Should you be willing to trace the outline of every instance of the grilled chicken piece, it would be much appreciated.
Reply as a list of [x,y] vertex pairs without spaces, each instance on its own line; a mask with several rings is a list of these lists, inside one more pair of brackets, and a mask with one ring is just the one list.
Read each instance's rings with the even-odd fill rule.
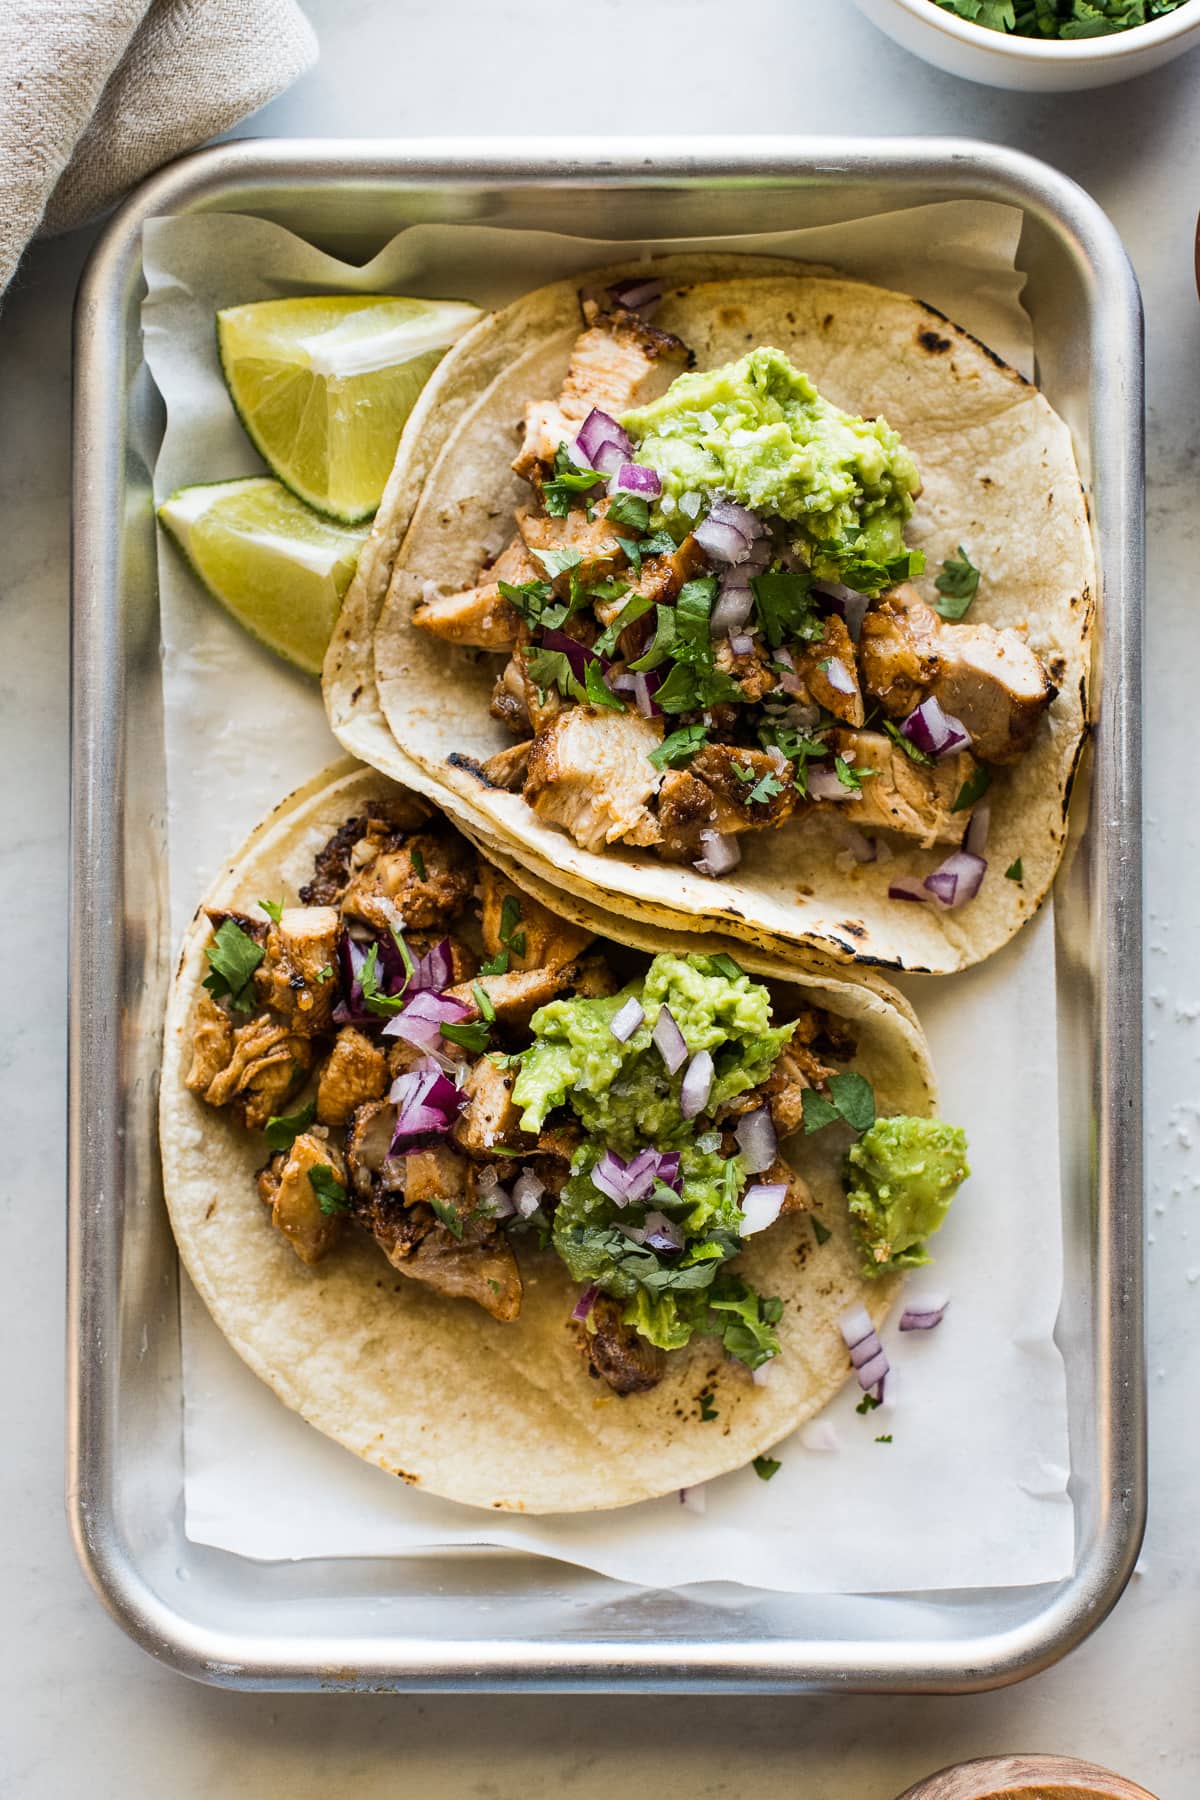
[[857,789],[847,790],[847,801],[831,803],[845,806],[845,816],[864,829],[886,828],[918,840],[923,847],[959,842],[969,817],[969,810],[953,811],[954,800],[977,767],[974,757],[965,751],[929,765],[915,763],[891,738],[879,733],[841,728],[830,733],[830,747],[844,758],[849,751],[857,768],[876,771]]
[[796,672],[808,689],[812,701],[854,728],[862,726],[865,715],[854,645],[844,620],[835,613],[826,617],[824,637],[794,654]]
[[568,964],[563,966],[517,970],[499,975],[479,975],[474,982],[447,989],[448,994],[468,1008],[470,1018],[481,1017],[474,991],[476,986],[486,995],[495,1011],[497,1021],[502,1027],[525,1028],[536,1010],[573,984],[577,965]]
[[497,753],[482,764],[482,771],[490,786],[509,792],[518,792],[522,787],[527,769],[531,741],[526,741]]
[[520,639],[521,615],[500,592],[498,582],[516,586],[542,578],[542,569],[531,560],[523,540],[517,535],[491,566],[482,570],[479,585],[459,593],[427,599],[413,611],[412,625],[455,644],[497,651],[512,649]]
[[642,719],[637,713],[600,713],[593,708],[575,707],[563,711],[534,739],[523,795],[541,819],[565,827],[583,848],[596,851],[617,840],[640,844],[656,842],[660,832],[647,805],[663,779],[648,759],[662,739],[661,722]]
[[[389,1101],[382,1099],[360,1105],[352,1116],[346,1143],[346,1163],[352,1190],[360,1198],[368,1198],[383,1182],[386,1164],[390,1162],[390,1147],[397,1117],[397,1106]],[[395,1181],[397,1186],[402,1184],[402,1170]]]
[[346,821],[315,856],[313,881],[300,888],[299,896],[304,905],[333,905],[339,900],[354,870],[373,858],[381,849],[393,847],[398,836],[417,830],[431,817],[432,808],[417,795],[397,792],[384,801],[373,801],[367,814]]
[[[510,970],[557,966],[576,959],[593,939],[594,933],[560,918],[525,894],[489,863],[483,862],[480,871],[481,929],[485,956],[490,959],[506,951]],[[519,951],[512,939],[524,946]]]
[[264,959],[253,975],[258,1002],[278,1013],[287,1020],[294,1031],[315,1036],[330,1029],[337,990],[336,973],[338,940],[342,922],[336,908],[329,906],[284,908],[278,922],[271,924],[266,937]]
[[607,314],[592,300],[582,302],[586,328],[576,341],[558,402],[533,402],[526,407],[524,441],[512,468],[522,478],[531,480],[541,467],[551,465],[560,442],[573,452],[578,427],[594,407],[615,416],[660,395],[689,360],[688,350],[679,340],[645,323],[639,316],[622,308]]
[[753,640],[753,649],[740,654],[735,654],[728,637],[717,642],[715,653],[715,666],[720,672],[737,680],[747,703],[758,703],[775,690],[779,683],[779,674],[771,667],[769,653],[757,640]]
[[827,1072],[815,1073],[820,1066],[807,1048],[789,1043],[781,1053],[761,1091],[768,1097],[773,1121],[779,1136],[786,1136],[800,1129],[803,1121],[803,1093],[818,1080],[824,1079]]
[[[707,558],[693,536],[688,535],[675,551],[646,557],[637,580],[633,579],[631,570],[619,572],[629,583],[627,591],[617,600],[595,602],[593,610],[603,626],[608,626],[622,610],[631,595],[638,595],[660,603],[672,601],[686,582],[707,572]],[[643,634],[653,626],[649,615],[645,615],[646,624],[642,626]],[[622,535],[632,535],[629,528],[622,527]]]
[[[394,1268],[446,1296],[470,1299],[500,1321],[510,1321],[519,1315],[522,1294],[521,1277],[507,1236],[488,1217],[474,1212],[474,1170],[464,1157],[449,1147],[441,1146],[404,1157],[404,1196],[379,1194],[355,1215],[368,1228]],[[452,1222],[446,1225],[438,1216],[434,1202]]]
[[[626,557],[618,541],[615,528],[606,523],[603,501],[590,520],[582,509],[574,509],[564,517],[552,518],[528,508],[519,509],[515,519],[540,576],[551,581],[556,593],[563,599],[568,598],[572,578],[586,586],[607,580],[625,567]],[[578,552],[579,561],[553,577],[539,559],[538,553]]]
[[596,1298],[586,1324],[580,1330],[580,1348],[592,1374],[606,1382],[614,1392],[623,1395],[650,1390],[661,1380],[666,1368],[665,1354],[623,1321],[621,1303],[603,1293]]
[[[212,1016],[220,1010],[206,993],[197,1005],[193,1062],[184,1083],[209,1104],[218,1107],[232,1103],[236,1114],[248,1129],[262,1129],[300,1085],[312,1065],[314,1052],[311,1038],[292,1032],[286,1024],[264,1012],[239,1027],[228,1021],[227,1033]],[[218,1069],[217,1057],[228,1051],[228,1060]]]
[[767,1171],[754,1177],[754,1181],[766,1184],[784,1183],[787,1189],[780,1211],[780,1216],[811,1210],[813,1199],[809,1185],[783,1157],[777,1156]]
[[399,847],[382,851],[355,873],[341,903],[346,916],[360,919],[382,931],[402,923],[409,930],[442,929],[462,911],[476,882],[477,856],[455,832],[445,828],[434,828],[406,838]]
[[492,715],[521,737],[527,737],[531,730],[536,733],[544,728],[562,709],[564,702],[554,686],[541,691],[527,673],[527,658],[532,652],[530,646],[522,645],[515,652],[496,681],[489,709]]
[[891,717],[903,717],[931,693],[946,713],[960,720],[970,735],[974,754],[980,761],[1002,764],[1014,762],[1029,748],[1039,721],[1057,692],[1040,660],[1018,633],[984,624],[956,624],[943,621],[920,598],[915,588],[906,583],[883,597],[865,617],[858,650],[864,683]]
[[309,1179],[314,1167],[323,1166],[345,1187],[346,1178],[342,1153],[320,1127],[298,1134],[290,1149],[276,1154],[257,1176],[260,1197],[272,1210],[272,1224],[281,1231],[300,1260],[310,1266],[321,1260],[336,1243],[342,1222],[339,1212],[325,1213]]
[[463,1088],[467,1103],[451,1133],[458,1147],[468,1155],[483,1158],[490,1156],[497,1145],[510,1148],[519,1146],[522,1140],[519,1128],[519,1114],[511,1098],[514,1077],[511,1071],[497,1067],[485,1054],[473,1064]]
[[390,1082],[386,1055],[366,1034],[351,1026],[345,1026],[338,1032],[333,1048],[319,1075],[317,1095],[317,1118],[323,1126],[344,1126],[359,1106],[382,1098]]
[[[676,860],[693,860],[701,854],[700,835],[704,830],[726,835],[780,825],[797,811],[798,794],[789,774],[780,774],[769,756],[763,751],[710,743],[699,752],[688,769],[670,772],[663,781],[658,810],[665,855]],[[783,783],[779,790],[758,801],[750,797],[765,776]]]

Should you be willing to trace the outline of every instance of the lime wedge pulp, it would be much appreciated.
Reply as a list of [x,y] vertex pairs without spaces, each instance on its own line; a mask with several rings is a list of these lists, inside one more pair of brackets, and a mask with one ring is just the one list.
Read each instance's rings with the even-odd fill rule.
[[478,308],[462,302],[372,295],[328,295],[261,301],[224,309],[217,314],[218,349],[230,395],[250,439],[277,478],[315,509],[346,524],[361,521],[376,511],[394,461],[401,432],[426,381],[449,346],[483,316]]
[[158,515],[210,593],[250,632],[268,647],[310,674],[319,674],[329,640],[367,532],[335,525],[317,516],[271,477],[253,477],[179,489],[159,509]]

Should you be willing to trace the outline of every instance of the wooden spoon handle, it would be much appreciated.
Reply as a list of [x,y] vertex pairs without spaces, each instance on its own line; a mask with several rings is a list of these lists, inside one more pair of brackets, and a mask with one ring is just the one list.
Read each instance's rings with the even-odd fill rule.
[[979,1759],[934,1773],[907,1790],[896,1800],[1156,1800],[1149,1791],[1097,1765],[1069,1757],[1014,1755]]

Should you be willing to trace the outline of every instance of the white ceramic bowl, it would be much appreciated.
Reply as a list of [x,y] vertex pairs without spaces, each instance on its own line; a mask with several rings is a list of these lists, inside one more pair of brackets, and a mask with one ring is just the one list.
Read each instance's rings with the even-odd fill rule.
[[895,41],[936,66],[961,77],[997,87],[1035,92],[1076,91],[1112,84],[1153,70],[1200,43],[1200,0],[1188,0],[1174,12],[1147,24],[1098,38],[1065,41],[1033,39],[1004,33],[970,22],[928,0],[854,0],[862,12]]

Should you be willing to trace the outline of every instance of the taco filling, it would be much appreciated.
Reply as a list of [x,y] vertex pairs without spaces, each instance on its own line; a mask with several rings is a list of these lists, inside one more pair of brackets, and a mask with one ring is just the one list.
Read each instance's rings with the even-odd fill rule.
[[501,657],[490,708],[519,741],[482,766],[493,785],[521,792],[533,811],[591,852],[624,843],[720,878],[740,862],[740,837],[810,815],[836,816],[846,850],[859,862],[885,855],[888,835],[950,852],[926,877],[900,875],[888,897],[952,909],[975,897],[986,874],[987,792],[994,771],[1020,761],[1041,733],[1057,687],[1022,633],[966,619],[981,573],[961,547],[946,562],[931,606],[910,582],[925,564],[904,533],[922,482],[915,460],[885,418],[858,418],[830,403],[780,349],[761,344],[723,367],[694,371],[688,345],[650,323],[657,285],[640,281],[582,297],[583,322],[559,396],[529,401],[514,471],[530,488],[512,540],[463,593],[428,592],[411,617],[420,632]]
[[779,1147],[793,1137],[801,1171],[806,1140],[828,1130],[845,1139],[843,1180],[864,1276],[925,1261],[924,1237],[938,1226],[966,1169],[963,1134],[931,1118],[880,1118],[846,1023],[805,1002],[793,988],[754,981],[728,955],[664,952],[650,958],[599,938],[524,895],[416,797],[397,793],[348,818],[320,849],[296,904],[266,898],[251,912],[210,909],[205,982],[191,1015],[186,1088],[265,1140],[256,1187],[272,1224],[305,1266],[337,1256],[343,1234],[367,1234],[394,1270],[448,1300],[470,1301],[504,1324],[519,1318],[531,1256],[557,1255],[576,1286],[569,1327],[591,1372],[620,1395],[649,1390],[663,1378],[669,1357],[700,1335],[751,1371],[776,1357],[784,1301],[746,1281],[736,1262],[748,1239],[813,1204],[808,1183]]

